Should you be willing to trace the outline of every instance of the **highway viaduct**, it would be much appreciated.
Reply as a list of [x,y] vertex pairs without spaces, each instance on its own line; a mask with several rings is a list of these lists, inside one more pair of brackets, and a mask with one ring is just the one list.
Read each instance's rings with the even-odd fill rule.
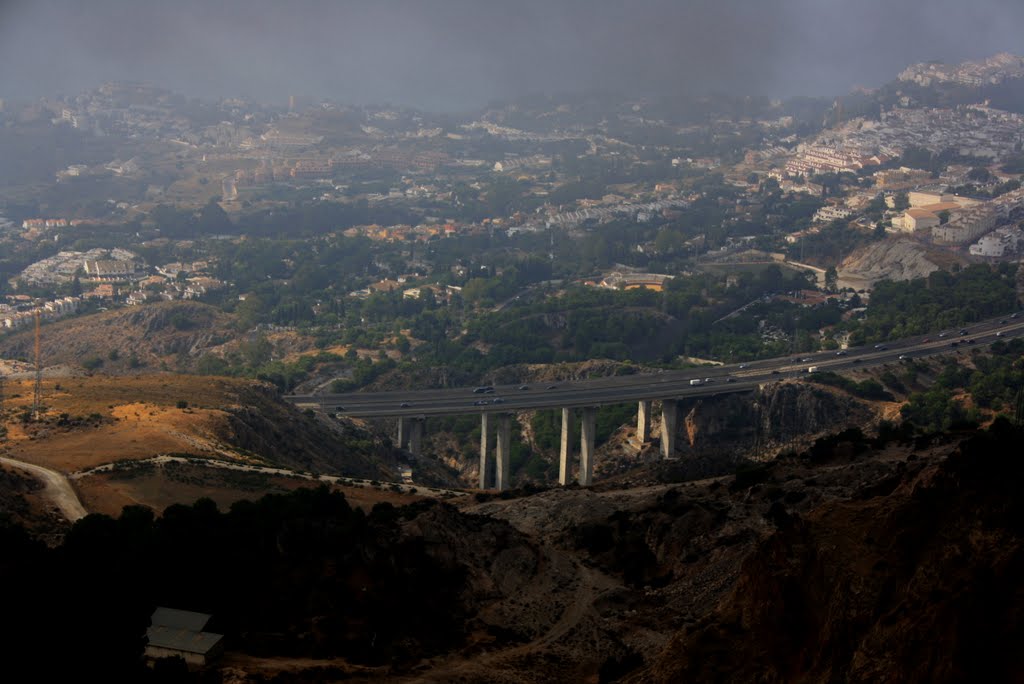
[[[765,359],[748,363],[571,381],[432,390],[287,396],[297,406],[362,418],[387,417],[398,419],[397,445],[419,455],[425,420],[429,417],[480,413],[481,431],[479,488],[507,489],[510,485],[510,441],[512,416],[522,410],[561,409],[561,432],[559,466],[559,484],[569,484],[574,456],[573,444],[578,422],[580,435],[578,480],[581,485],[591,485],[593,475],[596,415],[599,406],[637,402],[636,440],[641,444],[649,443],[653,401],[661,401],[660,447],[663,458],[674,457],[680,400],[757,390],[768,382],[807,375],[812,367],[815,372],[841,372],[983,347],[996,341],[1024,336],[1024,317],[1015,315],[974,323],[968,327],[866,347],[805,354],[795,357]],[[494,447],[492,460],[492,430]]]

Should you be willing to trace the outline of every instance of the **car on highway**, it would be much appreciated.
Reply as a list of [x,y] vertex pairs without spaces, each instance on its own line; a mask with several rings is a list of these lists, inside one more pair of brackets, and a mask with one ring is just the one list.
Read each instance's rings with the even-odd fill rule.
[[403,402],[400,404],[400,408],[408,408],[412,405],[411,404],[407,402]]
[[1002,319],[998,322],[1001,324],[1006,324],[1008,322],[1007,319]]
[[900,360],[905,360],[909,358],[906,354],[902,354],[897,358]]
[[998,331],[994,334],[998,337],[1002,337],[1004,334],[1004,332],[1002,331]]
[[836,356],[846,356],[847,354],[848,353],[844,350],[840,350],[835,353]]
[[733,377],[728,377],[726,380],[727,383],[732,383],[736,382],[736,379]]
[[495,404],[500,404],[504,403],[505,400],[501,397],[495,397],[492,403]]
[[855,358],[851,361],[856,364],[858,363],[861,363],[862,359],[860,358]]
[[707,384],[713,383],[715,382],[714,378],[711,378],[709,377],[704,379],[704,383]]
[[1019,317],[1019,313],[1018,312],[1014,312],[1016,313],[1011,314],[1010,318],[1013,319],[1015,319]]
[[522,385],[518,387],[518,390],[523,391],[528,390],[531,388],[527,385]]
[[553,390],[558,388],[558,386],[556,385],[550,385],[545,388],[548,390]]
[[973,344],[975,343],[975,338],[969,338],[966,343]]
[[943,338],[946,337],[947,333],[945,332],[940,332],[938,335],[939,338]]
[[478,400],[474,402],[474,406],[483,406],[488,405],[491,403],[489,399],[485,399],[481,400]]
[[478,387],[473,390],[473,393],[478,394],[483,393],[489,388],[483,386],[479,387]]
[[959,331],[959,335],[962,336],[966,336],[968,332],[966,329],[962,329]]
[[955,341],[954,341],[950,343],[950,346],[954,348],[959,346],[959,342]]
[[747,364],[741,364],[737,367],[740,369],[744,369],[747,368]]
[[771,372],[772,375],[776,375],[780,374],[780,371],[777,369],[773,369]]

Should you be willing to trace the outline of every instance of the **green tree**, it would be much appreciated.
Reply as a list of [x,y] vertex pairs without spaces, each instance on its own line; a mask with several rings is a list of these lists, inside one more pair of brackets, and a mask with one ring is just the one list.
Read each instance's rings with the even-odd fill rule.
[[215,199],[211,199],[207,204],[203,206],[200,210],[196,224],[197,230],[200,235],[213,235],[233,232],[234,226],[227,214]]
[[825,290],[830,293],[836,292],[838,288],[838,274],[835,266],[829,266],[826,270],[824,278],[825,284]]

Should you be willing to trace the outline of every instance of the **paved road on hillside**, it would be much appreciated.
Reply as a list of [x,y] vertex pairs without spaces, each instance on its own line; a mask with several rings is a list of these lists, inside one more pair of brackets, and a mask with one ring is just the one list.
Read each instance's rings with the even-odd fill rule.
[[0,456],[0,463],[28,472],[44,483],[43,495],[50,499],[66,519],[72,523],[88,514],[66,477],[61,473],[36,465]]
[[1008,316],[972,324],[961,331],[954,329],[934,334],[918,336],[874,346],[755,361],[749,363],[582,380],[495,386],[493,393],[481,394],[470,388],[289,396],[285,398],[301,407],[321,408],[352,417],[381,417],[450,415],[606,405],[644,400],[711,396],[726,393],[750,391],[767,382],[806,375],[811,366],[819,372],[846,372],[935,355],[957,353],[988,345],[997,340],[1024,337],[1024,319],[1023,315],[1016,318]]

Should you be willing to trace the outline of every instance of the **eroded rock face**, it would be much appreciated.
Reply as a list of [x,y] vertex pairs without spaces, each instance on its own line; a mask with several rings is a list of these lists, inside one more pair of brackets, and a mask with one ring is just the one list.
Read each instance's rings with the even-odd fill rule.
[[885,681],[1016,681],[1024,663],[1019,645],[1024,637],[1024,590],[1019,581],[1024,562],[1024,509],[1013,485],[1024,472],[1014,441],[980,434],[964,442],[948,460],[921,467],[911,466],[889,491],[826,502],[804,513],[775,515],[777,527],[745,561],[732,590],[715,611],[676,635],[642,681],[878,682]]
[[939,268],[921,244],[907,240],[876,242],[856,251],[845,259],[838,268],[838,274],[841,286],[850,286],[858,289],[871,286],[881,280],[900,281],[926,277]]
[[877,410],[870,404],[833,389],[804,383],[780,382],[769,384],[756,393],[727,395],[699,399],[681,404],[683,415],[677,448],[685,455],[707,455],[717,453],[746,454],[758,448],[774,453],[781,444],[791,442],[808,443],[818,436],[838,431],[848,426],[869,426],[877,421]]

